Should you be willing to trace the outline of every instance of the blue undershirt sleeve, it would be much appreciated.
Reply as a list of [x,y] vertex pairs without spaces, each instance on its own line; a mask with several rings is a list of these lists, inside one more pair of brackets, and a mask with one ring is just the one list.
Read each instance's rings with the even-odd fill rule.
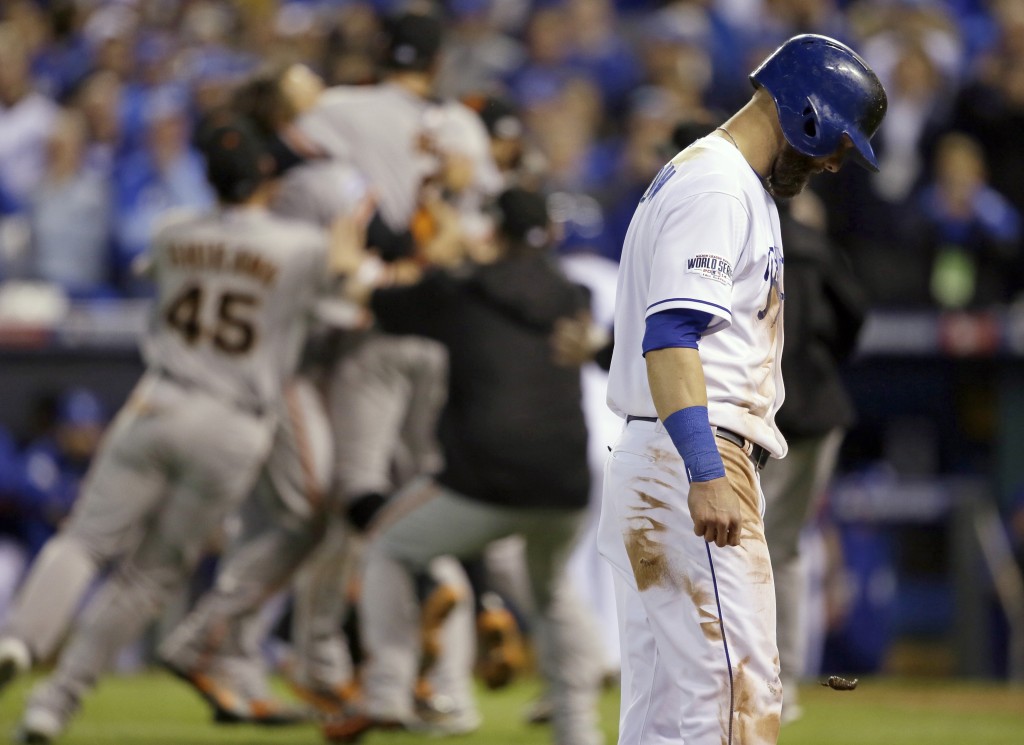
[[673,308],[650,315],[646,321],[646,328],[642,343],[643,354],[663,348],[682,347],[697,349],[699,340],[713,318],[709,313],[688,308]]

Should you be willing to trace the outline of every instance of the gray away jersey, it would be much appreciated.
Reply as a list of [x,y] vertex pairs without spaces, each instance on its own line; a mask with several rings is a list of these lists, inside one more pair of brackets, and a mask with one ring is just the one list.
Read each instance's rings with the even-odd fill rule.
[[415,210],[418,191],[423,179],[433,168],[432,159],[421,150],[421,138],[426,127],[425,117],[433,104],[393,84],[384,84],[372,86],[340,86],[326,91],[314,109],[299,122],[304,131],[333,157],[349,162],[367,177],[374,191],[383,217],[394,230],[407,228]]
[[294,372],[305,337],[309,314],[326,281],[327,240],[324,232],[306,224],[277,217],[259,208],[229,208],[209,215],[167,225],[154,238],[149,270],[158,290],[142,346],[146,364],[177,379],[204,388],[217,397],[251,409],[270,410],[280,396],[284,379]]

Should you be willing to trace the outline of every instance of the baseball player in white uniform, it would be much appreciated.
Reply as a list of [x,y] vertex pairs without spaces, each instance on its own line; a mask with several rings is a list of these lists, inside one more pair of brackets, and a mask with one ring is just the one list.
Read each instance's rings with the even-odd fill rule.
[[789,198],[800,192],[815,172],[839,170],[847,154],[876,168],[869,140],[885,114],[886,98],[878,78],[851,49],[827,37],[804,35],[788,40],[751,75],[755,96],[720,128],[676,155],[660,172],[641,199],[627,233],[620,270],[614,328],[616,339],[609,380],[608,405],[626,421],[608,461],[598,547],[615,569],[623,655],[623,675],[619,744],[764,745],[777,743],[783,695],[775,637],[775,604],[772,573],[763,527],[763,499],[757,473],[768,457],[783,458],[787,446],[773,419],[785,396],[781,374],[784,256],[774,198]]
[[139,633],[189,577],[209,535],[252,489],[274,438],[282,389],[297,365],[311,308],[332,269],[341,270],[322,230],[269,215],[265,207],[272,194],[263,146],[244,121],[216,128],[203,142],[209,177],[222,202],[215,213],[170,223],[154,236],[148,270],[157,291],[142,347],[148,370],[110,428],[67,526],[46,546],[24,586],[0,641],[0,681],[4,682],[53,654],[87,588],[101,569],[118,559],[108,580],[88,604],[52,675],[32,693],[20,730],[24,742],[48,742],[60,734],[116,651]]

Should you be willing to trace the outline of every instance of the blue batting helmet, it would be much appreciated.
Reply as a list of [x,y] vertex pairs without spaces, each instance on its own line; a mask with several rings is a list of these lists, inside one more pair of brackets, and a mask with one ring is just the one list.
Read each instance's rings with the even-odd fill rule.
[[869,142],[885,115],[887,104],[886,93],[877,76],[860,56],[847,46],[826,36],[807,34],[793,37],[781,46],[750,75],[750,81],[757,88],[765,88],[775,102],[783,134],[794,149],[810,157],[825,157],[836,151],[845,135],[852,141],[855,156],[868,169],[878,171],[878,161]]

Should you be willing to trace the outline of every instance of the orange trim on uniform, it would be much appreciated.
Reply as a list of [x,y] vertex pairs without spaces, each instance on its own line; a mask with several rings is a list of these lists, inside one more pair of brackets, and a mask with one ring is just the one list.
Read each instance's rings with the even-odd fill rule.
[[285,389],[284,396],[289,417],[293,426],[300,465],[303,473],[306,497],[313,506],[318,507],[323,503],[324,495],[318,483],[315,473],[312,450],[304,426],[301,407],[297,399],[297,389],[295,385],[290,385]]

